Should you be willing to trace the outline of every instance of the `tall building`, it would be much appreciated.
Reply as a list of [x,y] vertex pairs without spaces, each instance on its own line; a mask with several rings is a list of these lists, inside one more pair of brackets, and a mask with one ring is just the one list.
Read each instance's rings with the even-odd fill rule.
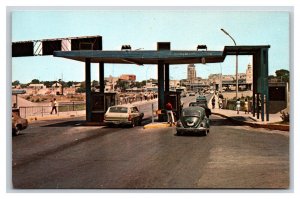
[[189,64],[187,68],[187,79],[190,83],[194,83],[196,79],[196,69],[194,64]]
[[132,74],[122,74],[119,79],[121,80],[134,81],[136,80],[136,75]]
[[252,84],[253,79],[251,78],[253,78],[252,69],[252,65],[249,63],[247,67],[246,74],[246,83],[248,83]]

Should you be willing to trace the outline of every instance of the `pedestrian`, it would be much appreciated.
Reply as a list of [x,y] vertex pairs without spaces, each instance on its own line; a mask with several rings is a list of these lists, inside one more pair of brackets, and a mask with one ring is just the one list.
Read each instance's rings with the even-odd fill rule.
[[51,103],[52,109],[50,113],[51,114],[52,114],[54,110],[56,115],[57,113],[57,102],[55,97],[52,101],[51,99]]
[[212,107],[214,110],[215,106],[215,97],[213,97],[212,102]]
[[236,102],[236,106],[237,114],[239,114],[240,106],[240,99],[238,98]]
[[173,112],[173,108],[171,103],[169,101],[166,105],[166,110],[167,116],[168,120],[167,118],[168,124],[170,124],[171,127],[174,123],[175,124]]
[[222,109],[223,107],[223,103],[222,98],[219,98],[219,109]]
[[244,104],[245,115],[247,113],[248,115],[249,111],[249,110],[247,98],[246,97]]

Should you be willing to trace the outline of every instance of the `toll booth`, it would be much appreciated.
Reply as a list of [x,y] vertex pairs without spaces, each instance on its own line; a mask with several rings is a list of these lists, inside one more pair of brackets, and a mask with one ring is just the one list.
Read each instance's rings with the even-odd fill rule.
[[92,117],[91,122],[99,122],[99,123],[103,122],[104,118],[104,115],[109,107],[112,106],[116,105],[116,93],[112,92],[110,93],[106,93],[94,92],[92,93],[91,94],[91,109]]
[[[172,104],[174,114],[175,120],[178,120],[180,118],[182,109],[181,96],[180,97],[181,92],[179,91],[170,91],[165,93],[165,102],[166,102],[165,104],[169,102]],[[167,121],[167,117],[168,116],[164,117],[165,121]]]

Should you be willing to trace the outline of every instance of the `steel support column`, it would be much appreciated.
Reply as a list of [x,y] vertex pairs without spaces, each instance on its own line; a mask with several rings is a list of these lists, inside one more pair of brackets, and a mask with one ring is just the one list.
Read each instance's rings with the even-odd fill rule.
[[105,63],[101,62],[99,64],[99,79],[100,93],[104,93],[105,88],[104,75],[104,64]]
[[256,52],[257,53],[253,54],[253,87],[253,92],[252,109],[253,109],[252,111],[254,118],[256,113],[257,119],[259,119],[259,112],[258,99],[259,95],[258,94],[258,70],[260,66],[259,67],[260,54]]
[[262,107],[262,120],[263,122],[265,118],[264,116],[266,113],[266,121],[269,121],[269,95],[268,76],[268,49],[266,48],[262,48],[261,51],[261,74],[262,96],[262,103],[261,101]]
[[[165,102],[164,95],[165,95],[164,92],[164,82],[165,84],[164,78],[164,74],[165,70],[164,69],[164,65],[163,61],[159,61],[158,64],[158,71],[157,69],[158,73],[158,109],[160,110],[164,109]],[[160,116],[159,121],[161,121],[164,119],[161,117]]]
[[165,64],[164,68],[165,70],[165,92],[168,93],[170,89],[169,88],[170,83],[169,78],[169,64]]
[[86,58],[85,61],[85,75],[86,91],[86,118],[87,122],[91,122],[92,120],[91,103],[91,63],[90,58]]

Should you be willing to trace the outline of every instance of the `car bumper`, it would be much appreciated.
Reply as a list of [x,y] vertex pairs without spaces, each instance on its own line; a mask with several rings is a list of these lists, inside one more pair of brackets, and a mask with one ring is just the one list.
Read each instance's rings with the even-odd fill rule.
[[133,122],[129,121],[114,121],[110,120],[112,121],[108,120],[105,120],[103,121],[105,125],[129,125]]
[[178,127],[176,128],[177,132],[186,133],[196,133],[200,132],[207,131],[210,129],[208,128],[203,127],[197,128],[188,128]]

